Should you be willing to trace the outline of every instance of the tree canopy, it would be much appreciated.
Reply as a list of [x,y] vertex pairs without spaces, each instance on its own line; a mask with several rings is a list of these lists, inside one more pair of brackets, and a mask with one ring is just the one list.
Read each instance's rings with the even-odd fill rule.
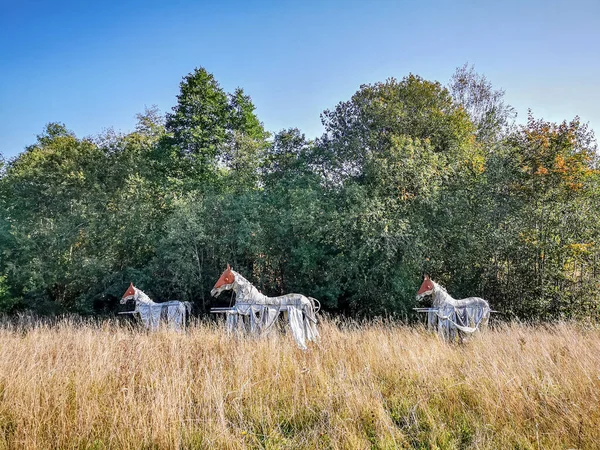
[[61,123],[49,123],[34,143],[11,161],[0,160],[0,311],[111,313],[130,280],[158,300],[175,298],[194,302],[201,314],[210,307],[209,289],[228,262],[268,295],[294,291],[321,299],[327,309],[349,314],[412,317],[416,291],[425,272],[441,282],[455,297],[482,296],[507,317],[538,318],[598,317],[600,302],[600,272],[598,264],[600,233],[600,189],[595,135],[577,118],[555,124],[530,115],[526,123],[516,126],[514,109],[504,102],[504,92],[468,66],[458,68],[447,86],[415,75],[364,85],[350,98],[321,113],[325,134],[312,141],[296,128],[270,133],[264,127],[249,96],[240,87],[227,94],[209,71],[200,67],[183,78],[173,111],[163,115],[154,107],[139,115],[136,129],[123,135],[110,130],[91,138],[80,138]]

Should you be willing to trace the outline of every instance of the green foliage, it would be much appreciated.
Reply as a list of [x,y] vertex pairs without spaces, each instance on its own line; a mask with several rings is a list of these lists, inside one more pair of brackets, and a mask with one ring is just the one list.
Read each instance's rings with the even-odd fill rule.
[[210,163],[215,157],[226,136],[228,109],[228,102],[226,93],[222,90],[212,74],[208,73],[204,68],[199,68],[185,77],[180,85],[180,93],[177,97],[178,103],[173,109],[173,113],[167,114],[166,127],[167,131],[173,135],[173,142],[183,154],[195,156],[200,159],[200,163]]
[[[270,296],[293,291],[319,298],[327,308],[353,314],[409,317],[423,272],[429,273],[457,297],[477,295],[490,299],[494,308],[523,317],[580,317],[598,314],[600,272],[598,265],[600,190],[594,135],[577,119],[557,125],[530,117],[526,126],[510,127],[515,112],[485,78],[466,66],[458,69],[448,88],[414,75],[363,86],[349,99],[322,113],[325,135],[312,142],[294,127],[271,136],[257,117],[251,98],[239,88],[229,95],[203,67],[183,77],[175,108],[165,118],[154,107],[139,115],[136,129],[127,135],[108,130],[93,139],[79,139],[62,124],[49,124],[36,142],[14,160],[0,165],[0,312],[26,308],[48,313],[66,311],[111,313],[130,280],[159,300],[174,299],[193,301],[202,312],[210,306],[209,290],[228,262]],[[466,428],[462,439],[470,439]]]
[[364,85],[349,101],[339,103],[334,110],[322,113],[322,121],[327,133],[319,142],[327,155],[333,172],[339,177],[351,176],[362,177],[365,161],[370,154],[377,154],[393,143],[398,136],[407,136],[429,142],[434,151],[458,158],[469,141],[474,127],[463,108],[453,102],[449,92],[437,82],[430,82],[414,75],[410,75],[399,82],[392,78],[383,83]]
[[[490,237],[494,250],[488,257],[495,262],[487,268],[487,277],[493,279],[490,297],[497,296],[498,301],[517,314],[528,316],[566,317],[597,314],[598,297],[597,268],[598,208],[598,180],[596,148],[592,135],[577,119],[557,125],[529,117],[529,122],[509,136],[503,149],[490,158],[490,190],[492,203],[487,214],[490,223],[499,228]],[[505,285],[503,290],[494,285],[499,282]]]
[[16,306],[20,303],[21,298],[16,298],[12,296],[10,291],[10,287],[7,281],[7,276],[0,276],[0,312],[5,313],[13,311]]

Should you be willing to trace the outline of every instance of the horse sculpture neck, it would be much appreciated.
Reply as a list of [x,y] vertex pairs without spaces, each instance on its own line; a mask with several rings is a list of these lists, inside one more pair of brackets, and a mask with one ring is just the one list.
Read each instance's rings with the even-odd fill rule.
[[136,305],[141,304],[143,305],[147,305],[156,304],[149,296],[139,289],[138,288],[134,288],[135,290],[135,294],[133,298],[135,302]]
[[455,306],[456,300],[440,285],[432,280],[434,286],[433,299],[433,306],[438,307],[444,304],[449,304]]
[[254,286],[240,274],[232,270],[235,278],[232,288],[236,295],[236,303],[267,304],[269,297],[263,294]]

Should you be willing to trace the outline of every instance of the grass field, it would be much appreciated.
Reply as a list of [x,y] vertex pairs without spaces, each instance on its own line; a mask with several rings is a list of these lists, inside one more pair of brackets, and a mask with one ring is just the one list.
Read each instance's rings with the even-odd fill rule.
[[222,325],[194,322],[185,333],[163,331],[152,334],[116,323],[88,324],[66,320],[53,325],[39,325],[26,329],[5,325],[0,328],[0,448],[375,448],[600,448],[600,329],[570,323],[538,328],[515,324],[494,328],[462,345],[447,344],[422,329],[386,323],[339,323],[329,319],[320,324],[322,341],[304,353],[296,348],[290,335],[279,334],[263,339],[235,339],[226,335]]

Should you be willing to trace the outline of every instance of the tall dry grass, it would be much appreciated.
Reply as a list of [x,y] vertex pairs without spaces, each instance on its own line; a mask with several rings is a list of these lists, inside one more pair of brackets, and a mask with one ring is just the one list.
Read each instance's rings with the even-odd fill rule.
[[357,324],[326,321],[320,325],[323,341],[305,353],[296,348],[289,334],[260,339],[233,339],[217,324],[195,323],[184,333],[164,331],[153,334],[115,323],[79,324],[67,320],[54,325],[37,325],[26,330],[6,325],[0,328],[0,447],[7,448],[398,448],[595,448],[600,446],[600,330],[565,324],[548,327],[507,325],[478,336],[463,345],[450,345],[419,328],[382,323]]

